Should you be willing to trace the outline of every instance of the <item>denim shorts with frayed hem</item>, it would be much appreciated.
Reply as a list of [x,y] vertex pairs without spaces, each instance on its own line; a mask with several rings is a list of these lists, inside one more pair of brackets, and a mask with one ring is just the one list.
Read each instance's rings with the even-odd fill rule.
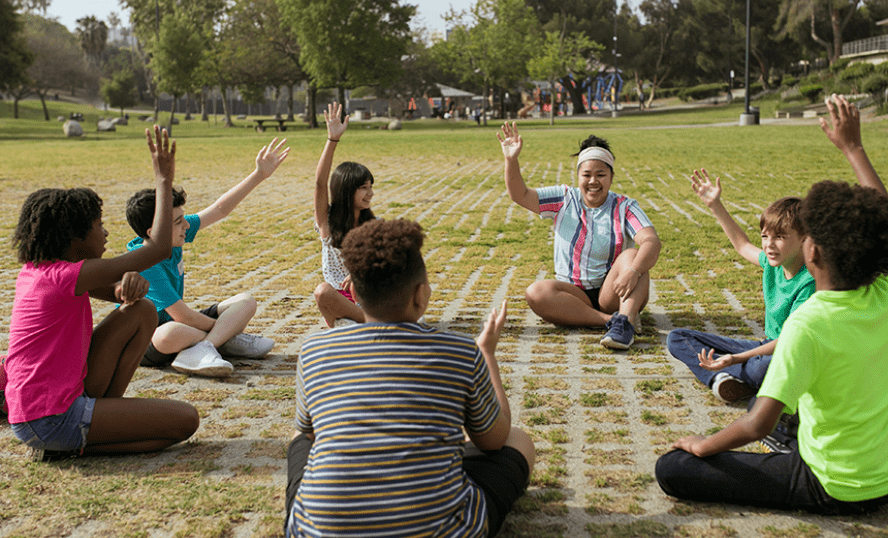
[[88,433],[91,425],[96,400],[84,394],[74,400],[66,412],[56,415],[52,415],[22,423],[10,424],[12,430],[19,439],[31,448],[58,451],[66,451],[81,450],[86,446]]

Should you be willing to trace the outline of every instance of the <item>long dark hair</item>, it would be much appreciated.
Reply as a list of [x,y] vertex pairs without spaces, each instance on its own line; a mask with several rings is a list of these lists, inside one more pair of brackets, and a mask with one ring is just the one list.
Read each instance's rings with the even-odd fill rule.
[[330,179],[331,202],[328,213],[328,222],[331,233],[332,245],[336,248],[341,248],[343,238],[353,228],[376,217],[370,208],[361,210],[357,222],[355,222],[354,211],[354,194],[368,179],[372,185],[374,181],[372,174],[365,166],[354,162],[342,162],[332,173]]
[[95,192],[88,188],[59,189],[55,188],[46,188],[34,192],[28,196],[22,207],[18,224],[12,238],[13,246],[18,250],[18,259],[20,263],[33,262],[36,266],[41,262],[48,262],[61,259],[74,241],[86,238],[96,220],[102,217],[102,200]]

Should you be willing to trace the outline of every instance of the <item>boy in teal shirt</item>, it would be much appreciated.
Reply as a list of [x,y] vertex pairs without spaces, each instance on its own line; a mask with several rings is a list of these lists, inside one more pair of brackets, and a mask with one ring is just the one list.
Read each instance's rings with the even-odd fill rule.
[[762,248],[756,247],[727,211],[720,199],[721,192],[720,177],[712,184],[706,170],[693,172],[692,183],[694,191],[713,213],[737,252],[749,262],[758,264],[763,270],[762,280],[765,309],[765,339],[760,341],[735,339],[688,329],[674,329],[667,337],[667,347],[672,356],[686,364],[699,380],[711,388],[716,397],[725,402],[731,402],[754,395],[764,379],[782,327],[788,316],[814,293],[814,280],[804,265],[801,253],[801,224],[798,214],[801,201],[798,197],[786,197],[772,203],[763,212],[760,221]]
[[[815,294],[787,319],[772,363],[752,411],[712,437],[688,436],[673,443],[674,450],[661,457],[656,464],[656,478],[665,493],[681,498],[712,502],[728,502],[791,510],[802,509],[819,513],[865,513],[888,503],[888,397],[883,376],[888,366],[888,192],[872,167],[860,141],[859,112],[842,97],[833,96],[827,103],[834,126],[831,130],[821,121],[824,132],[849,160],[862,186],[824,181],[813,186],[803,203],[801,214],[806,234],[803,243],[803,257],[818,286]],[[789,440],[789,453],[759,454],[731,451],[770,434],[783,411],[799,413],[798,441]]]
[[[162,367],[171,363],[173,368],[183,373],[212,377],[228,376],[233,370],[233,365],[224,359],[222,355],[247,358],[258,358],[268,353],[274,345],[274,341],[265,337],[242,333],[255,313],[257,306],[255,299],[248,293],[241,293],[199,311],[190,308],[184,301],[184,276],[183,245],[193,241],[199,231],[223,219],[259,184],[272,175],[288,154],[290,148],[282,149],[286,139],[278,143],[276,138],[269,145],[262,148],[256,158],[256,168],[250,175],[225,193],[212,204],[196,214],[185,215],[184,211],[185,195],[183,191],[173,191],[173,245],[171,257],[141,273],[151,286],[146,297],[154,302],[158,313],[158,326],[141,362],[142,366]],[[153,224],[154,191],[144,190],[138,192],[128,200],[126,211],[128,221],[138,236],[128,243],[127,248],[130,252],[141,247]]]

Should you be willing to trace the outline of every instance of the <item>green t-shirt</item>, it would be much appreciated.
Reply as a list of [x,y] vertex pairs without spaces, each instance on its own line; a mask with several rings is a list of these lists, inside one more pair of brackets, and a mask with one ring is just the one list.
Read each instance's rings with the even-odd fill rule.
[[888,372],[888,276],[882,275],[872,285],[849,291],[818,291],[787,320],[758,396],[767,396],[782,402],[791,413],[798,409],[800,420],[798,434],[800,454],[820,481],[827,493],[838,500],[850,502],[866,500],[888,495],[888,384],[885,377]]
[[772,340],[776,340],[780,336],[782,328],[789,315],[810,297],[815,292],[815,281],[804,265],[791,279],[787,280],[782,266],[773,267],[768,263],[766,254],[762,251],[759,256],[759,262],[763,270],[763,292],[765,307],[765,335]]

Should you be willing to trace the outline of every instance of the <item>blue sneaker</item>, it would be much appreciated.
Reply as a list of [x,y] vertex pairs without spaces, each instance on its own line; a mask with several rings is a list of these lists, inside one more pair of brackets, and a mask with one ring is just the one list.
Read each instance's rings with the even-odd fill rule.
[[629,348],[634,341],[635,330],[629,321],[627,316],[617,313],[616,312],[606,324],[607,332],[601,340],[599,344],[612,349],[625,350]]

